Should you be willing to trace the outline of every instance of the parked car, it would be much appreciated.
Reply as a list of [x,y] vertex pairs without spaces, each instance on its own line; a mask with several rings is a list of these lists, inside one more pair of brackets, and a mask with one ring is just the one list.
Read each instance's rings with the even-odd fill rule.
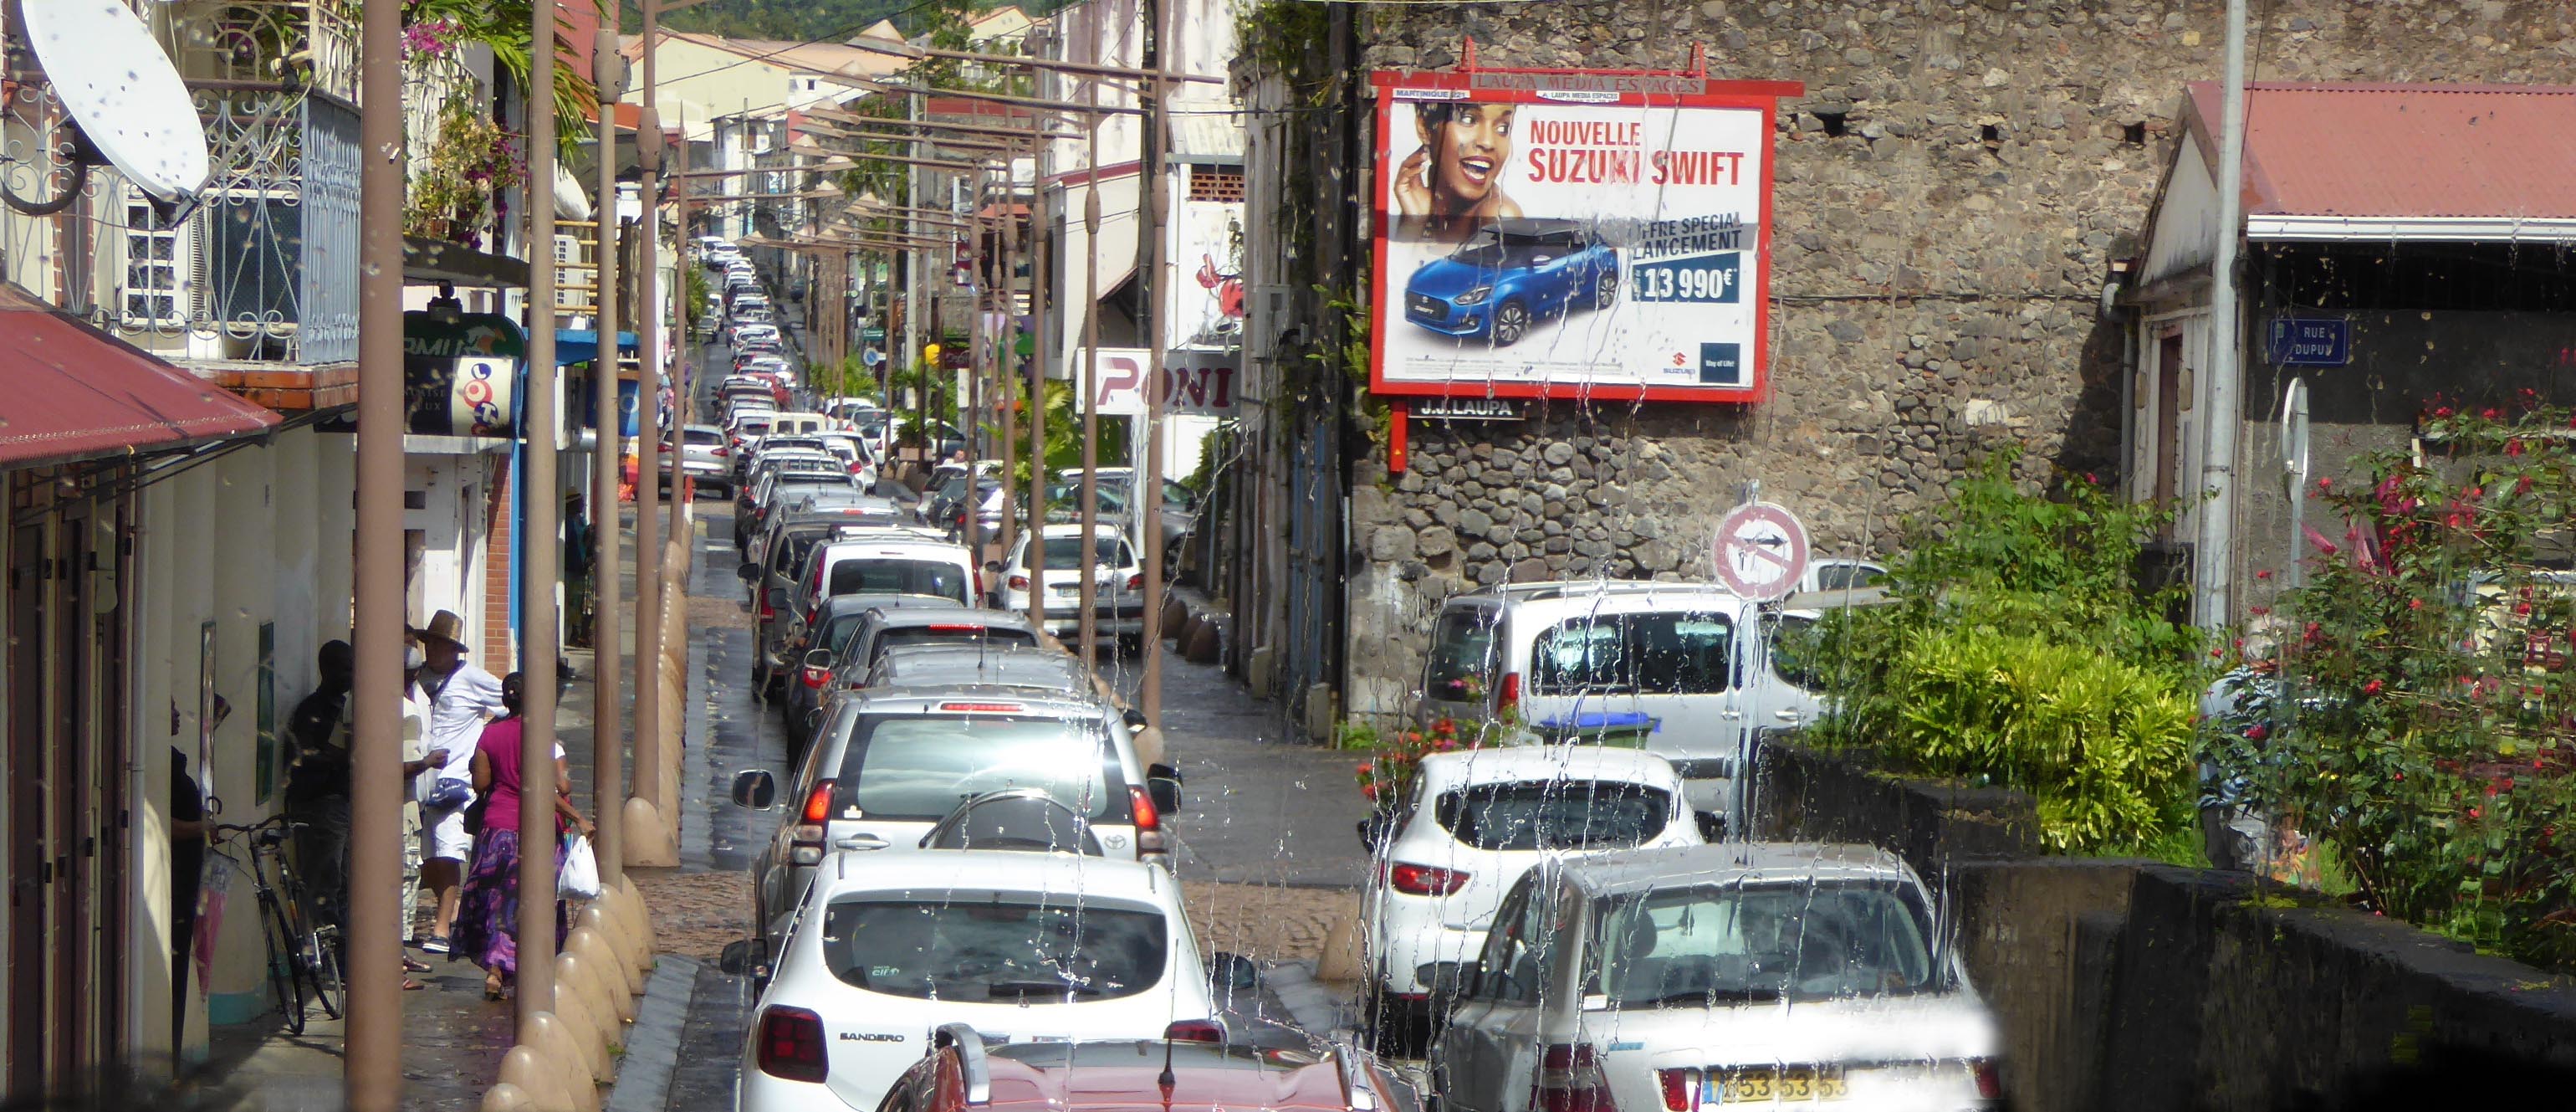
[[1879,563],[1853,558],[1817,558],[1810,561],[1796,588],[1800,592],[1831,592],[1854,591],[1885,586],[1889,570]]
[[1501,221],[1450,255],[1424,264],[1408,278],[1404,293],[1405,318],[1415,325],[1446,336],[1487,339],[1496,347],[1511,346],[1524,338],[1535,321],[1562,316],[1576,308],[1607,309],[1616,303],[1621,277],[1619,253],[1594,230],[1571,220],[1514,220]]
[[790,595],[799,609],[809,609],[821,598],[852,593],[901,593],[931,595],[950,599],[961,606],[976,606],[978,573],[963,547],[909,528],[867,530],[817,546],[809,556]]
[[[980,1029],[956,1023],[930,1032],[931,1055],[904,1072],[880,1103],[876,1112],[1062,1112],[1069,1109],[1152,1109],[1169,1112],[1419,1112],[1421,1102],[1409,1084],[1383,1062],[1345,1042],[1319,1047],[1303,1038],[1252,1042],[1230,1029],[1224,1042],[1207,1041],[1194,1026],[1166,1032],[1166,1040],[1053,1042],[1041,1041],[989,1045]],[[1167,1070],[1172,1083],[1167,1091],[1160,1081]]]
[[785,648],[775,656],[776,667],[791,676],[778,703],[789,732],[789,768],[799,763],[825,697],[836,675],[839,659],[868,610],[908,606],[955,607],[955,602],[933,596],[893,594],[852,594],[823,599],[810,621],[801,617],[791,623],[783,623]]
[[[1197,521],[1200,496],[1185,485],[1167,478],[1162,480],[1162,493],[1157,520],[1161,533],[1166,572],[1176,571],[1180,552]],[[1138,471],[1128,467],[1107,467],[1094,469],[1101,513],[1124,523],[1134,522]],[[1050,487],[1049,497],[1053,505],[1064,491],[1063,504],[1072,504],[1079,496],[1080,468],[1066,468],[1055,472],[1061,486]],[[1144,544],[1143,533],[1130,529],[1131,538],[1140,545]]]
[[[1159,805],[1148,793],[1177,791],[1149,784],[1126,722],[1107,702],[1088,692],[1042,693],[1023,688],[954,687],[865,692],[836,704],[789,781],[779,825],[752,865],[754,920],[774,944],[786,928],[785,918],[829,851],[914,845],[961,801],[989,791],[1034,786],[1077,808],[1112,859],[1160,860],[1168,851]],[[765,811],[778,801],[776,780],[766,769],[750,769],[736,776],[733,797],[740,806]],[[869,872],[901,858],[890,856],[861,863]],[[943,878],[953,886],[961,880],[953,871]]]
[[984,1040],[1221,1037],[1216,997],[1174,881],[1156,865],[1067,854],[979,850],[836,852],[823,865],[783,934],[745,1040],[737,1099],[738,1112],[874,1108],[929,1048],[933,1031],[947,1024],[972,1024],[978,1053]]
[[1683,783],[1667,761],[1648,753],[1600,745],[1501,746],[1425,755],[1410,795],[1360,824],[1360,837],[1375,861],[1371,881],[1363,890],[1361,924],[1370,966],[1365,972],[1362,1013],[1383,1033],[1405,1041],[1436,1014],[1434,973],[1441,963],[1469,962],[1479,950],[1506,891],[1534,865],[1550,857],[1618,849],[1700,844],[1703,840],[1684,800]]
[[1044,591],[1047,631],[1060,638],[1073,636],[1080,628],[1081,587],[1087,577],[1094,585],[1094,628],[1098,637],[1113,640],[1119,653],[1133,655],[1142,652],[1146,603],[1140,555],[1116,526],[1095,525],[1093,543],[1086,545],[1079,523],[1045,525],[1043,583],[1032,584],[1030,537],[1024,530],[1005,558],[987,563],[990,606],[1015,614],[1033,614],[1032,591]]
[[[880,654],[860,685],[870,690],[962,684],[985,686],[1029,687],[1052,692],[1083,689],[1092,682],[1089,672],[1072,654],[1041,648],[997,647],[988,643],[909,643],[892,645]],[[1130,719],[1131,728],[1139,723]]]
[[1571,1109],[1684,1109],[1750,1103],[1838,1108],[1973,1109],[2001,1107],[1998,1027],[1938,925],[1933,901],[1918,876],[1890,852],[1860,845],[1738,843],[1624,851],[1541,862],[1505,898],[1474,965],[1457,973],[1460,999],[1430,1051],[1432,1086],[1455,1112],[1532,1112]]
[[664,446],[664,471],[661,482],[666,489],[670,487],[673,470],[702,487],[730,494],[732,481],[729,441],[723,429],[714,425],[694,424],[670,431]]
[[1772,611],[1715,585],[1599,580],[1498,585],[1445,600],[1433,621],[1416,714],[1425,724],[1447,716],[1470,724],[1494,721],[1508,708],[1540,739],[1629,740],[1670,761],[1686,782],[1690,805],[1711,826],[1737,814],[1737,790],[1765,735],[1796,728],[1819,713],[1821,698],[1786,675],[1776,655],[1782,624],[1809,620],[1805,615]]

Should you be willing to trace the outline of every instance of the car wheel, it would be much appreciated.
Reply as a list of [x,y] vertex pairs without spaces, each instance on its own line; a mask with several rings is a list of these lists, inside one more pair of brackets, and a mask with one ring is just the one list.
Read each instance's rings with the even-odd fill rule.
[[1518,301],[1507,301],[1496,308],[1491,332],[1494,346],[1507,347],[1515,344],[1524,337],[1529,325],[1529,316],[1527,308]]
[[1592,308],[1600,310],[1612,307],[1617,302],[1619,279],[1615,270],[1605,270],[1596,276],[1591,295]]

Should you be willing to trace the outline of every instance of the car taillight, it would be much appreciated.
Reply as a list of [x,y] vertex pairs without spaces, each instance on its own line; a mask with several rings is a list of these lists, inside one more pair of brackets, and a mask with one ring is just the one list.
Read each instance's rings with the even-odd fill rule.
[[1543,1051],[1532,1102],[1535,1112],[1616,1112],[1616,1105],[1597,1058],[1589,1044],[1549,1044]]
[[1025,712],[1025,704],[993,702],[943,702],[938,707],[943,712],[955,712],[976,713],[980,712],[1013,714]]
[[836,781],[827,779],[816,782],[805,801],[791,840],[791,864],[811,865],[820,863],[830,810],[830,798]]
[[718,445],[713,450],[713,455],[719,458],[728,458],[731,454],[731,450],[728,446]]
[[982,624],[962,623],[933,623],[925,627],[932,633],[961,633],[982,634],[988,632],[988,627]]
[[811,1010],[782,1006],[772,1006],[763,1010],[759,1027],[757,1063],[762,1072],[785,1080],[820,1083],[827,1079],[828,1068],[824,1034],[819,1015]]
[[2003,1093],[1998,1062],[1991,1059],[1975,1059],[1969,1063],[1972,1071],[1979,1097],[1984,1100],[2001,1100]]
[[1665,1108],[1670,1112],[1688,1112],[1697,1107],[1697,1088],[1693,1083],[1692,1071],[1683,1069],[1665,1069],[1656,1071]]
[[1406,894],[1428,896],[1444,896],[1453,894],[1463,888],[1470,876],[1466,872],[1408,863],[1394,863],[1387,872],[1390,885],[1398,891]]
[[1159,813],[1152,801],[1150,794],[1144,787],[1131,785],[1129,789],[1131,801],[1131,810],[1137,835],[1137,847],[1140,854],[1160,854],[1168,851],[1166,834],[1161,830]]
[[1008,588],[1012,590],[1026,590],[1030,587],[1028,577],[1022,575],[1013,575],[1007,579]]
[[802,669],[802,683],[808,690],[819,689],[825,686],[831,674],[829,669],[807,666]]
[[1497,710],[1509,709],[1516,706],[1520,696],[1521,678],[1519,673],[1507,673],[1502,680],[1497,700]]
[[1124,589],[1131,591],[1141,591],[1144,585],[1144,581],[1141,573],[1128,577]]
[[774,619],[775,615],[775,608],[769,594],[763,591],[759,615],[761,620],[766,621]]
[[1225,1036],[1224,1026],[1212,1019],[1176,1021],[1168,1025],[1164,1035],[1166,1040],[1206,1043],[1223,1043]]

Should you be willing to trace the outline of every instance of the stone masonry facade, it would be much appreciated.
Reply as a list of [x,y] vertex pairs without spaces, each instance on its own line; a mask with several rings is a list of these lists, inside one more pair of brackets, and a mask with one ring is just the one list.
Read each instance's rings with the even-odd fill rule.
[[[2147,214],[2171,156],[2185,83],[2220,76],[2223,6],[2214,0],[1914,0],[1873,3],[1633,1],[1379,7],[1361,24],[1367,69],[1452,68],[1471,37],[1485,66],[1675,69],[1704,41],[1714,78],[1800,80],[1807,95],[1782,104],[1774,150],[1770,399],[1753,405],[1535,403],[1523,423],[1413,423],[1407,471],[1389,475],[1381,452],[1356,468],[1351,480],[1347,711],[1394,712],[1417,682],[1431,612],[1450,594],[1508,580],[1596,576],[1705,579],[1712,526],[1750,481],[1807,519],[1819,555],[1886,554],[1903,520],[1995,446],[2021,445],[2024,475],[2095,472],[2108,482],[2120,456],[2123,339],[2099,306],[2113,261],[2141,255]],[[2248,71],[2258,81],[2576,83],[2576,6],[2542,0],[2285,0],[2257,7]],[[2406,152],[2390,151],[2388,172],[2404,173]]]

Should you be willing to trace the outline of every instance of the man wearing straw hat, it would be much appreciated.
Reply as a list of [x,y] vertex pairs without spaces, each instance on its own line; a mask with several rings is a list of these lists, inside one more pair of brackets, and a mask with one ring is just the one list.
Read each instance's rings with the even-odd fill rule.
[[495,676],[463,660],[468,649],[459,638],[464,623],[456,613],[439,610],[416,635],[426,658],[415,685],[430,709],[425,750],[445,752],[447,762],[421,781],[421,799],[425,829],[423,878],[436,900],[431,933],[421,946],[429,953],[448,953],[450,932],[459,907],[464,863],[471,856],[472,842],[465,825],[465,811],[473,801],[470,763],[485,721],[502,713],[501,684]]

